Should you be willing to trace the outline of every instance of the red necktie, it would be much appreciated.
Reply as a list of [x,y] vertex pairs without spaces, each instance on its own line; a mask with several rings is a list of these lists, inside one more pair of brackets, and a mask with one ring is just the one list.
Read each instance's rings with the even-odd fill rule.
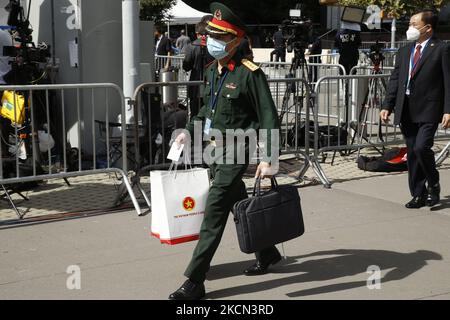
[[421,48],[422,48],[420,44],[418,45],[417,45],[413,60],[413,67],[411,73],[411,79],[414,76],[417,66],[419,60],[421,55]]

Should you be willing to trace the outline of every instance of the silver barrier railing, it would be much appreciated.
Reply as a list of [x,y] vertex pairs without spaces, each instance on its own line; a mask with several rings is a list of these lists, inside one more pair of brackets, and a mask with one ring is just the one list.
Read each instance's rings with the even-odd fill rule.
[[[360,48],[363,49],[369,49],[373,46],[377,44],[377,42],[375,41],[363,41],[361,44]],[[396,49],[398,49],[402,47],[411,43],[410,41],[405,40],[403,41],[396,41],[395,44],[394,43]],[[381,45],[383,49],[390,49],[391,47],[391,42],[379,41],[378,44]]]
[[[377,44],[377,42],[375,41],[363,41],[362,43],[361,41],[360,49],[369,49],[373,46]],[[384,49],[386,49],[390,47],[390,43],[388,42],[378,42],[379,45]]]
[[[309,77],[308,81],[313,84],[320,78],[324,76],[331,75],[345,75],[346,73],[344,66],[340,65],[341,64],[318,63],[307,62],[305,70],[297,69],[295,73],[295,78],[304,79],[307,73]],[[261,62],[263,63],[258,63],[260,67],[266,75],[268,79],[285,79],[290,76],[292,63],[274,62]]]
[[[384,67],[381,74],[374,74],[372,67],[359,66],[352,68],[350,76],[326,77],[319,80],[314,89],[315,102],[314,115],[317,124],[327,126],[315,129],[315,147],[314,154],[317,158],[321,154],[330,151],[335,152],[356,150],[359,154],[361,149],[371,147],[382,153],[382,149],[390,145],[405,144],[404,138],[399,127],[390,123],[384,123],[380,120],[379,112],[386,93],[389,77],[395,67]],[[450,154],[450,142],[444,148],[435,155],[437,165],[441,164]],[[450,137],[450,131],[439,126],[435,136],[435,141],[448,141]],[[347,100],[345,97],[345,87],[349,87]],[[335,126],[332,130],[330,126]],[[323,128],[328,128],[324,132]],[[334,136],[334,141],[330,138]],[[343,128],[338,129],[339,125]]]
[[[368,147],[374,148],[381,153],[384,146],[401,142],[403,137],[397,131],[397,127],[381,123],[379,115],[380,106],[384,98],[389,75],[385,74],[371,75],[327,76],[319,79],[314,88],[314,145],[313,158],[317,159],[328,152],[334,152],[333,159],[338,151],[347,155],[351,152],[358,152],[358,157],[361,150]],[[322,170],[324,177],[330,187],[331,183]]]
[[[125,108],[125,99],[122,91],[116,84],[98,84],[33,85],[19,86],[0,86],[0,91],[7,91],[14,98],[8,107],[14,111],[7,132],[2,131],[2,148],[0,148],[0,184],[20,220],[23,216],[15,206],[5,186],[17,183],[92,175],[108,173],[114,173],[122,176],[122,182],[130,197],[137,213],[142,213],[128,179],[127,171],[129,158],[126,154],[129,150],[131,126],[125,124]],[[39,139],[39,133],[44,130],[53,137],[55,142],[53,146],[48,135]],[[68,143],[69,135],[75,142],[76,148]],[[29,170],[25,173],[21,170],[26,162]],[[99,156],[102,148],[105,156],[102,160]],[[19,119],[23,112],[24,120]],[[46,148],[45,152],[41,152],[42,147]],[[20,101],[17,97],[21,97],[23,108]]]
[[286,78],[289,73],[291,67],[291,63],[287,62],[260,62],[262,63],[257,63],[259,66],[263,71],[268,79],[282,79]]
[[172,69],[176,72],[177,76],[177,81],[188,81],[190,73],[185,71],[184,71],[183,67],[184,55],[167,56],[155,55],[155,70],[159,72],[166,70]]
[[[325,125],[326,130],[317,127],[315,133],[315,155],[328,151],[357,150],[368,147],[376,148],[401,142],[403,139],[397,127],[380,122],[379,111],[385,95],[387,83],[390,75],[386,74],[377,74],[375,75],[356,75],[333,77],[324,77],[319,80],[315,87],[316,104],[314,110],[314,115],[317,125],[321,124]],[[344,96],[342,85],[350,88],[348,100]],[[335,131],[333,135],[331,129]],[[349,134],[352,130],[353,135]]]
[[[391,74],[395,68],[396,67],[392,67],[382,66],[379,71],[375,71],[372,66],[356,66],[351,69],[350,74],[351,75],[364,75],[385,74]],[[449,134],[447,129],[443,129],[440,127],[437,129],[435,139],[436,139],[440,140],[449,138]],[[386,84],[387,86],[387,81]]]
[[[300,180],[304,179],[307,171],[311,168],[324,186],[329,189],[332,185],[327,178],[315,154],[311,150],[314,127],[310,125],[311,121],[311,111],[314,116],[314,104],[315,94],[312,93],[312,85],[306,79],[301,78],[281,79],[269,79],[268,83],[278,112],[281,132],[280,133],[281,142],[280,155],[293,154],[304,158],[304,163],[297,177]],[[298,136],[303,134],[303,138]]]
[[395,67],[391,66],[384,66],[384,65],[380,67],[379,71],[375,70],[373,66],[371,65],[359,65],[352,68],[349,75],[362,75],[381,74],[391,74]]
[[340,54],[338,53],[329,53],[325,54],[314,54],[306,55],[306,59],[309,63],[332,64],[339,64],[339,60]]

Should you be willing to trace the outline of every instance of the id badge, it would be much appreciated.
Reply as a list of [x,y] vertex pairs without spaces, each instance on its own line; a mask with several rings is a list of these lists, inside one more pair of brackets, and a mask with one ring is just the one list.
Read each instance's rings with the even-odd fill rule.
[[212,122],[210,118],[206,118],[204,130],[204,134],[207,135],[209,135],[211,127],[211,122]]

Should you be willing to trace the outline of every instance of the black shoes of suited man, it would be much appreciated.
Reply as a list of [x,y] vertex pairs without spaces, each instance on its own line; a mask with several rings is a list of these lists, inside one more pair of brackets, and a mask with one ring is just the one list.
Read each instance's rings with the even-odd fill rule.
[[277,263],[281,260],[281,256],[279,252],[277,250],[276,253],[271,257],[264,262],[259,260],[255,261],[257,262],[245,270],[244,271],[244,275],[249,276],[259,275],[266,274],[269,267],[269,266]]
[[438,183],[433,186],[427,188],[428,193],[417,197],[413,197],[413,199],[405,205],[406,208],[411,209],[417,209],[422,207],[427,206],[431,207],[439,203],[440,199],[440,184]]

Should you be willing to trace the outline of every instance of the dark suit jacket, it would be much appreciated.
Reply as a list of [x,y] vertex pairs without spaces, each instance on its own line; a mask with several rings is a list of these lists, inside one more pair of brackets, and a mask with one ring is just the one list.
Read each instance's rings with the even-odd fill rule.
[[166,56],[167,56],[169,52],[172,53],[173,53],[172,46],[170,39],[165,36],[163,36],[156,50],[157,55]]
[[[448,45],[436,38],[432,37],[423,52],[422,57],[417,66],[416,71],[410,82],[409,111],[410,118],[413,123],[427,122],[430,123],[440,123],[444,113],[450,113],[450,50]],[[401,123],[409,74],[410,62],[412,51],[415,46],[415,42],[402,48],[398,51],[395,64],[395,68],[391,76],[387,90],[385,101],[383,103],[382,109],[395,112],[395,124]]]
[[[195,81],[204,80],[204,71],[207,65],[215,59],[208,53],[207,47],[201,44],[201,39],[196,39],[195,41],[188,45],[182,65],[183,69],[187,72],[191,71],[189,81]],[[203,93],[199,86],[187,86],[188,97],[195,98],[202,97]]]

